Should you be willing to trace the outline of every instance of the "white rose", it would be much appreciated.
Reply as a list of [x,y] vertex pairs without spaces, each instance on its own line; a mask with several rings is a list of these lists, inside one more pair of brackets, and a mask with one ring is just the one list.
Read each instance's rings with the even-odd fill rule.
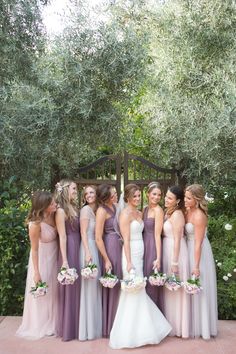
[[219,267],[221,267],[222,263],[220,262],[218,262],[217,265]]
[[229,279],[228,276],[224,275],[226,276],[223,276],[223,280],[227,281]]
[[227,274],[228,277],[232,277],[232,274],[230,273]]
[[234,268],[233,272],[236,272],[236,268]]
[[232,225],[230,224],[226,224],[225,226],[225,230],[229,231],[232,230]]

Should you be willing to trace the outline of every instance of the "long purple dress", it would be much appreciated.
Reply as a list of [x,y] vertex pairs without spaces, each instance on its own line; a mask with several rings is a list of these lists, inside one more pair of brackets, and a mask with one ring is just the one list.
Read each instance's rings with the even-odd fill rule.
[[[79,253],[81,237],[80,238],[79,223],[79,217],[77,217],[72,223],[68,220],[66,220],[65,224],[67,239],[67,256],[68,264],[70,268],[76,268],[79,276],[73,285],[63,285],[59,284],[59,295],[58,326],[58,336],[62,337],[62,340],[65,341],[73,340],[78,338],[79,330],[79,318],[80,296],[80,266]],[[62,264],[61,255],[59,257],[59,267]]]
[[[153,262],[157,257],[156,253],[155,234],[155,218],[151,217],[148,217],[148,207],[146,207],[143,212],[144,230],[143,229],[144,252],[144,276],[148,277],[153,271]],[[156,305],[162,310],[162,287],[153,286],[147,281],[146,291],[149,296]]]
[[[122,267],[121,263],[122,247],[121,241],[119,240],[119,236],[115,230],[114,223],[116,222],[115,218],[116,210],[114,205],[112,210],[108,207],[104,205],[102,207],[111,215],[110,218],[106,219],[104,226],[104,232],[103,239],[105,246],[107,254],[112,265],[112,273],[116,275],[120,279],[122,279]],[[103,337],[109,337],[117,309],[120,292],[120,286],[118,282],[113,289],[103,287],[102,292],[102,307],[103,329],[102,331]],[[105,272],[104,265],[103,263],[103,272]]]

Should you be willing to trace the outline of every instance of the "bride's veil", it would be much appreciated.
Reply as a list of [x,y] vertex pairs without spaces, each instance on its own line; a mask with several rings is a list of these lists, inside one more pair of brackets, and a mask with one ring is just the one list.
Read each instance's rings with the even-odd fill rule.
[[116,207],[116,212],[114,226],[115,230],[119,236],[122,241],[123,239],[120,231],[119,222],[119,218],[122,211],[127,205],[127,204],[124,200],[124,192],[122,192],[120,196],[119,201]]

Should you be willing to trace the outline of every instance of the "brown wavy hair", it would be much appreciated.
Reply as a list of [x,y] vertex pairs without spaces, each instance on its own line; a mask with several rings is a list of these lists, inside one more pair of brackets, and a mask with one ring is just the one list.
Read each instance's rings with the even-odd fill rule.
[[43,220],[44,216],[44,211],[48,208],[51,203],[53,199],[53,195],[50,192],[46,191],[37,191],[35,192],[34,192],[31,198],[31,208],[25,222],[26,222],[27,225],[29,222],[36,222],[40,223]]
[[175,206],[165,210],[168,216],[171,216],[174,212],[174,211],[178,210],[182,210],[183,214],[185,212],[184,201],[184,192],[182,188],[179,186],[175,185],[170,187],[169,186],[168,191],[169,191],[175,195],[177,200],[179,200],[179,203],[175,205]]
[[129,199],[133,197],[136,191],[140,191],[140,189],[138,185],[134,184],[129,184],[125,186],[124,193],[124,201],[127,203]]
[[110,185],[106,184],[102,184],[98,186],[96,192],[97,200],[98,204],[103,205],[109,200],[111,196],[111,192],[113,187]]
[[56,184],[55,197],[56,203],[59,205],[57,206],[63,209],[67,218],[72,222],[75,218],[75,213],[77,216],[78,212],[78,208],[77,201],[71,200],[70,201],[69,194],[69,186],[73,183],[77,184],[73,180],[67,179],[62,179],[61,181]]
[[186,191],[189,191],[192,195],[194,199],[195,199],[197,203],[197,207],[199,207],[207,217],[208,215],[208,213],[207,202],[205,198],[205,193],[203,188],[202,185],[198,184],[193,184],[191,185],[186,187]]

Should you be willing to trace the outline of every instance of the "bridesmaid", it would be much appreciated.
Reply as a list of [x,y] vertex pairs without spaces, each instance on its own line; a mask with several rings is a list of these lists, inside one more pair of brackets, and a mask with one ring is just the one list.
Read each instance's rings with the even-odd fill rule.
[[63,285],[59,284],[59,307],[57,335],[61,337],[63,341],[67,341],[78,338],[79,334],[79,322],[80,288],[80,266],[79,257],[80,239],[79,224],[78,209],[76,204],[77,194],[77,185],[73,181],[65,179],[56,184],[56,200],[58,204],[58,208],[56,212],[56,224],[59,236],[60,244],[59,267],[72,268],[76,268],[79,277],[73,285]]
[[[151,182],[148,186],[147,192],[148,202],[148,206],[144,208],[143,213],[144,228],[143,232],[144,246],[144,276],[148,277],[152,272],[155,267],[159,272],[161,269],[161,234],[163,226],[164,217],[164,213],[162,209],[159,205],[161,198],[161,188],[159,182]],[[146,291],[149,296],[156,305],[160,308],[161,302],[160,296],[160,292],[162,289],[152,285],[147,282]]]
[[217,336],[217,297],[216,276],[215,265],[210,243],[207,237],[207,204],[204,197],[205,193],[201,185],[194,184],[187,187],[185,193],[185,206],[187,210],[186,217],[186,224],[185,228],[187,237],[187,242],[190,264],[190,270],[195,277],[200,278],[200,283],[203,288],[200,294],[192,295],[191,298],[191,330],[190,335],[193,337],[197,337],[201,336],[205,339],[210,339],[211,336]]
[[85,204],[80,212],[80,226],[82,242],[80,249],[80,253],[81,269],[90,262],[96,264],[98,268],[98,278],[96,279],[84,279],[82,276],[81,283],[80,317],[79,328],[79,340],[89,340],[102,337],[102,289],[98,279],[101,274],[98,251],[95,241],[95,215],[97,207],[96,198],[96,186],[87,186],[84,190],[84,196]]
[[[184,214],[184,194],[182,189],[177,186],[172,186],[167,191],[165,199],[165,205],[166,209],[165,218],[163,229],[164,238],[163,239],[163,272],[169,274],[174,274],[178,275],[181,281],[186,281],[189,277],[188,255],[186,242],[184,238],[184,227],[185,223]],[[189,338],[190,318],[190,296],[185,292],[183,288],[179,289],[176,291],[171,291],[164,287],[164,308],[163,308],[165,316],[172,326],[171,336],[176,336],[185,338]]]
[[[29,230],[30,245],[31,245],[28,268],[25,295],[23,318],[22,323],[16,334],[23,337],[27,337],[30,339],[37,339],[49,335],[54,335],[56,331],[57,289],[57,264],[58,248],[57,233],[54,220],[56,208],[56,204],[50,192],[43,191],[34,193],[32,200],[32,206],[27,219]],[[46,282],[48,286],[48,291],[46,295],[35,298],[29,293],[32,287],[40,281]]]
[[[103,272],[111,270],[113,274],[117,275],[120,280],[122,276],[121,255],[122,247],[118,234],[115,229],[116,217],[116,210],[115,203],[117,203],[117,195],[114,188],[105,184],[101,184],[97,190],[97,197],[99,205],[96,215],[96,226],[95,228],[96,242],[103,259]],[[103,323],[103,329],[102,331],[103,337],[109,337],[117,309],[120,292],[120,287],[118,283],[113,289],[102,288]]]

